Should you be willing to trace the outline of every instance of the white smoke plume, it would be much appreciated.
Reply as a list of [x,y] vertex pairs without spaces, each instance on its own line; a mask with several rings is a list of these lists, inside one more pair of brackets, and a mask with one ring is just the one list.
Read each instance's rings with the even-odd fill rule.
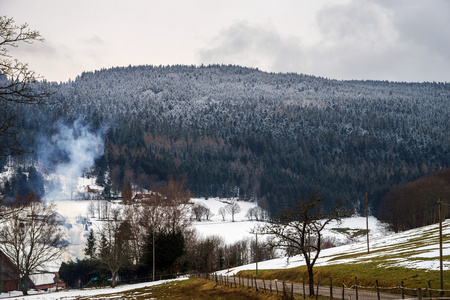
[[53,200],[72,199],[74,193],[77,189],[77,181],[86,169],[94,166],[95,159],[103,155],[104,151],[103,130],[93,132],[90,127],[83,124],[81,119],[77,119],[71,126],[58,121],[58,132],[52,135],[51,138],[41,141],[39,149],[39,158],[42,164],[55,172],[49,177],[50,183],[46,189],[46,199]]

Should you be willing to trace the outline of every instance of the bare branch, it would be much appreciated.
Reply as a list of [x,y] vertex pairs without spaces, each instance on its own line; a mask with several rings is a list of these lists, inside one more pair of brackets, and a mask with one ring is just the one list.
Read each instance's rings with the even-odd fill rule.
[[[273,236],[272,242],[274,246],[284,249],[291,254],[302,254],[306,263],[311,287],[313,287],[313,268],[315,263],[319,256],[322,245],[322,232],[326,225],[333,221],[338,221],[342,218],[350,215],[349,211],[346,210],[345,203],[341,202],[325,210],[322,207],[323,200],[317,192],[311,196],[308,200],[304,200],[297,198],[292,208],[277,215],[275,219],[260,228],[256,229],[259,233]],[[314,295],[314,289],[310,288],[310,295]]]
[[[13,19],[5,16],[0,16],[0,102],[3,108],[11,103],[28,104],[43,104],[49,93],[37,87],[37,81],[40,77],[33,71],[29,69],[28,64],[20,62],[9,54],[9,49],[18,47],[20,43],[32,44],[35,41],[44,41],[39,32],[28,28],[28,24],[16,25]],[[15,126],[15,122],[17,117],[12,111],[5,108],[1,111],[0,120],[0,157],[15,154],[21,154],[20,144],[17,138],[17,132]]]

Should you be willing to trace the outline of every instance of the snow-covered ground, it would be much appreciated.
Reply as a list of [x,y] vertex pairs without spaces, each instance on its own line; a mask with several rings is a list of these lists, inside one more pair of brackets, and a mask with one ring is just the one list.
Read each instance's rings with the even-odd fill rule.
[[[0,298],[7,298],[14,297],[14,299],[35,300],[57,300],[61,299],[68,300],[74,299],[78,297],[83,297],[91,299],[96,298],[96,296],[102,296],[101,299],[105,299],[105,295],[106,296],[127,291],[149,287],[169,282],[188,279],[185,277],[176,279],[142,283],[126,285],[122,285],[117,287],[113,289],[109,287],[103,288],[93,288],[78,290],[69,290],[54,292],[46,293],[48,292],[37,292],[31,289],[28,296],[22,296],[22,293],[18,291],[7,293],[1,293]],[[143,297],[144,296],[151,297],[151,293],[147,292],[145,295],[137,291],[134,296],[139,297],[137,296]],[[111,295],[108,299],[121,299],[120,295],[118,296]]]
[[[210,221],[194,222],[194,226],[202,237],[213,235],[221,236],[227,244],[231,244],[245,238],[255,238],[254,234],[250,233],[253,228],[258,225],[259,222],[248,220],[247,215],[248,210],[255,207],[257,203],[240,201],[238,203],[242,210],[235,215],[235,222],[231,222],[231,215],[227,215],[224,222],[218,210],[227,205],[228,199],[211,198],[207,200],[200,198],[195,198],[191,201],[207,206],[214,214]],[[333,239],[334,243],[340,245],[365,239],[365,236],[358,235],[353,238],[348,235],[366,229],[366,217],[354,217],[345,219],[340,223],[334,222],[328,226],[324,233],[325,237]],[[387,234],[386,226],[380,222],[374,217],[369,217],[370,238],[374,237],[383,236]],[[338,231],[338,228],[343,230]]]
[[[323,235],[336,245],[340,246],[323,250],[315,266],[346,263],[360,263],[372,261],[378,262],[380,267],[397,266],[435,270],[439,268],[439,254],[438,231],[437,224],[401,233],[395,234],[387,231],[386,226],[373,217],[369,217],[370,247],[371,253],[367,253],[366,235],[362,234],[366,227],[366,218],[355,216],[344,220],[340,223],[329,224]],[[233,199],[224,199],[212,198],[208,199],[194,198],[193,202],[207,206],[213,214],[210,220],[192,223],[201,238],[213,235],[222,237],[226,244],[231,244],[246,238],[251,239],[255,238],[251,231],[259,223],[247,219],[248,210],[256,206],[256,203],[239,201],[240,211],[234,216],[235,222],[231,222],[231,215],[227,214],[224,221],[218,210],[229,204]],[[72,201],[60,200],[54,202],[59,213],[66,218],[65,228],[70,244],[67,252],[61,261],[74,260],[78,258],[83,258],[88,233],[91,228],[98,230],[101,223],[94,218],[90,218],[88,211],[91,200]],[[64,292],[53,294],[38,294],[25,299],[69,299],[79,296],[91,296],[118,292],[153,285],[161,282],[124,286],[114,289],[99,289]],[[258,269],[278,269],[289,268],[304,265],[301,255],[289,258],[281,258],[258,263]],[[68,185],[72,185],[76,191],[83,192],[87,185],[94,186],[94,179],[86,179],[80,178],[77,182],[68,184],[64,180],[63,189],[67,190]],[[256,268],[255,263],[230,269],[228,274],[233,274],[241,270]],[[444,256],[450,255],[450,239],[444,238]],[[444,222],[444,235],[450,236],[450,219]],[[49,271],[58,271],[60,262],[55,262],[49,267]],[[450,262],[444,262],[444,270],[450,270]],[[228,273],[227,269],[219,273]],[[0,296],[7,297],[8,293]],[[65,192],[67,196],[71,193]]]
[[[315,266],[322,266],[336,264],[351,264],[369,262],[377,262],[380,267],[390,267],[394,266],[418,269],[439,270],[439,228],[438,224],[431,225],[399,233],[390,233],[389,235],[376,237],[369,240],[369,247],[370,253],[368,253],[367,242],[363,241],[322,250]],[[288,258],[275,259],[258,263],[258,269],[280,269],[291,268],[306,265],[301,255]],[[450,256],[450,250],[450,219],[443,222],[443,234],[444,238],[443,247],[443,256]],[[251,270],[256,268],[256,263],[217,272],[220,274],[235,274],[239,271],[244,270]],[[450,270],[450,261],[444,261],[443,266],[445,271]],[[358,221],[355,218],[349,222]]]
[[[193,227],[197,230],[199,237],[203,238],[214,235],[222,237],[226,244],[232,244],[238,241],[249,238],[253,240],[256,236],[250,232],[260,222],[254,221],[249,221],[246,215],[248,210],[255,207],[257,203],[251,202],[239,201],[237,202],[241,209],[234,217],[235,222],[231,222],[231,215],[227,214],[224,222],[222,217],[219,213],[219,209],[226,206],[233,199],[227,199],[211,198],[207,200],[200,198],[193,198],[192,202],[204,205],[210,209],[213,214],[209,221],[193,222]],[[66,229],[70,244],[68,252],[62,260],[66,261],[70,259],[83,258],[88,232],[92,227],[97,232],[99,224],[94,218],[89,218],[88,207],[92,201],[83,199],[82,201],[55,201],[57,211],[64,216],[70,225]],[[330,238],[336,246],[366,239],[364,235],[360,235],[352,238],[350,234],[366,229],[366,217],[353,217],[343,220],[341,224],[335,223],[330,224],[325,231],[324,236]],[[387,235],[386,227],[374,217],[369,217],[370,238]],[[90,220],[90,225],[85,225],[81,221],[85,218]]]

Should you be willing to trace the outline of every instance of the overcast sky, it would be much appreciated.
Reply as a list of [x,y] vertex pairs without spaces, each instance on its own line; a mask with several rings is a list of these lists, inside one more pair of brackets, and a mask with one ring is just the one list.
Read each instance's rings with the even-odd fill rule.
[[0,0],[0,14],[14,18],[17,24],[28,23],[31,29],[38,30],[46,41],[11,49],[10,54],[24,62],[28,62],[32,69],[50,81],[66,81],[74,78],[82,72],[117,66],[140,65],[195,64],[235,64],[272,72],[293,72],[339,79],[368,79],[398,81],[441,81],[450,82],[450,0],[275,0],[271,1],[255,0],[132,0],[123,1],[100,0]]

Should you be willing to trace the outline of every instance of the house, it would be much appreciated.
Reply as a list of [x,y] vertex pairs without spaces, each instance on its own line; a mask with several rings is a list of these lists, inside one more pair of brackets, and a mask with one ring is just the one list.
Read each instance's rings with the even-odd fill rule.
[[97,194],[99,193],[99,189],[97,188],[91,188],[90,185],[87,185],[86,188],[86,192],[91,193]]
[[133,202],[139,202],[148,201],[155,200],[153,199],[164,197],[160,194],[155,192],[150,191],[149,193],[136,194],[133,198]]
[[11,261],[4,253],[0,251],[0,291],[5,292],[16,290],[17,290],[18,286],[17,275],[17,269],[16,267]]
[[66,218],[57,212],[53,212],[49,217],[49,222],[50,220],[52,224],[59,225],[64,225],[66,222]]
[[45,273],[33,274],[29,276],[30,280],[31,280],[30,287],[39,290],[60,289],[65,289],[66,287],[65,283],[59,278],[59,274],[56,272],[47,272]]

